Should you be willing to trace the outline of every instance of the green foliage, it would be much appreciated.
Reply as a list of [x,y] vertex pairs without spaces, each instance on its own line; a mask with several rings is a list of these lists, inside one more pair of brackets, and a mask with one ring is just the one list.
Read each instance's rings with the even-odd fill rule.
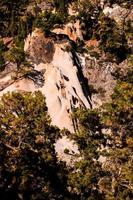
[[115,62],[119,63],[126,59],[131,53],[131,49],[129,45],[129,42],[131,45],[132,41],[132,34],[131,19],[126,22],[124,21],[122,26],[120,27],[114,20],[107,17],[103,15],[102,11],[98,4],[94,5],[89,1],[81,1],[79,7],[79,13],[77,17],[80,21],[82,25],[84,40],[92,39],[95,38],[98,40],[100,44],[100,48],[106,55],[107,60],[111,62]]
[[27,28],[27,24],[26,23],[28,22],[25,22],[22,20],[19,25],[18,32],[17,37],[16,35],[15,42],[16,46],[22,49],[24,48],[24,40],[26,37],[28,32]]
[[128,68],[124,70],[124,74],[123,75],[120,69],[121,68],[116,69],[116,70],[113,75],[115,76],[115,78],[121,82],[131,83],[132,85],[133,81],[133,70],[131,66],[130,65],[132,64],[129,62],[133,62],[130,60],[128,60],[129,64],[128,62],[129,67],[130,68]]
[[97,151],[98,147],[100,147],[101,144],[104,143],[104,139],[101,131],[102,125],[100,121],[100,118],[97,110],[90,110],[78,109],[74,114],[74,118],[78,120],[78,130],[76,134],[75,139],[77,142],[81,151],[83,150],[84,156],[86,156],[87,159],[91,159],[92,158],[98,159],[99,156]]
[[[108,154],[106,162],[104,166],[104,170],[105,170],[108,172],[105,178],[107,178],[109,174],[111,174],[111,178],[110,183],[108,181],[107,185],[110,185],[112,188],[112,193],[115,199],[122,200],[125,198],[130,200],[133,194],[132,188],[133,186],[133,162],[131,156],[132,158],[132,151],[131,147],[127,146],[127,147],[121,149],[119,148],[114,147],[114,148],[109,150],[109,154]],[[111,196],[110,191],[106,191],[106,198],[110,198],[107,196]]]
[[[132,157],[133,151],[133,125],[132,121],[133,115],[133,90],[131,80],[132,78],[131,71],[128,71],[124,77],[119,77],[118,82],[114,90],[112,97],[112,101],[103,106],[102,116],[104,122],[107,126],[111,128],[112,132],[109,137],[110,143],[106,156],[108,157],[105,163],[104,168],[106,175],[103,180],[107,179],[111,181],[105,184],[107,185],[104,189],[106,195],[106,199],[116,199],[121,200],[128,199],[132,199],[133,193],[133,161]],[[110,186],[112,192],[105,188],[108,186]]]
[[75,134],[74,138],[78,146],[81,153],[81,160],[77,162],[73,169],[71,169],[71,170],[68,177],[68,182],[71,188],[72,193],[77,193],[79,199],[94,199],[101,200],[103,199],[103,195],[99,192],[98,187],[98,183],[100,179],[102,172],[101,164],[98,160],[99,156],[100,156],[98,148],[102,147],[101,146],[105,141],[105,140],[102,134],[101,129],[102,126],[100,122],[100,118],[98,114],[97,110],[91,110],[79,109],[75,111],[74,115],[74,119],[77,120],[78,124],[77,132]]
[[[127,55],[131,53],[128,44],[132,39],[131,21],[124,22],[123,29],[117,25],[115,21],[101,14],[101,8],[93,4],[89,1],[76,1],[79,13],[78,16],[73,16],[69,19],[79,19],[84,28],[84,40],[95,38],[99,41],[101,50],[105,53],[108,60],[111,61],[121,62],[128,57],[128,63],[129,67],[127,71],[124,71],[124,75],[118,71],[114,74],[118,80],[112,96],[112,100],[102,107],[100,112],[95,109],[90,110],[84,109],[76,109],[73,115],[73,120],[75,123],[76,133],[72,135],[68,134],[68,136],[74,139],[78,146],[81,158],[73,165],[66,168],[65,163],[58,161],[56,156],[54,144],[60,135],[59,129],[51,125],[51,121],[47,111],[45,99],[40,92],[30,93],[31,92],[13,93],[9,93],[3,96],[0,103],[0,196],[2,200],[14,199],[23,200],[54,200],[114,200],[128,200],[132,199],[133,193],[133,161],[132,157],[133,151],[133,139],[132,135],[133,125],[132,121],[133,115],[133,92],[132,85],[133,79],[132,62],[132,57]],[[0,0],[0,33],[1,37],[10,36],[14,38],[15,46],[8,50],[0,40],[0,70],[4,70],[5,60],[16,63],[20,73],[25,75],[31,71],[32,67],[26,60],[26,56],[23,50],[24,44],[24,40],[28,33],[32,31],[32,26],[40,28],[47,34],[58,24],[64,24],[68,19],[68,4],[72,2],[68,0],[47,0],[53,3],[56,10],[55,15],[51,12],[47,11],[41,13],[38,7],[33,2],[34,14],[24,12],[31,1],[25,0]],[[72,46],[77,51],[82,53],[85,42],[80,40]],[[130,1],[120,0],[117,1],[107,0],[111,5],[115,3],[128,8]],[[103,135],[103,127],[110,128],[111,132],[107,135]],[[101,155],[105,155],[106,159],[103,164],[99,160]],[[70,156],[68,147],[63,151]],[[91,52],[93,56],[100,57],[96,52]],[[66,50],[70,51],[72,47],[66,47]],[[94,88],[90,88],[94,92]]]
[[64,164],[57,161],[54,146],[55,142],[59,136],[59,130],[55,127],[51,126],[51,121],[47,113],[47,109],[44,96],[39,92],[32,93],[28,92],[18,93],[12,92],[14,93],[8,93],[3,96],[0,103],[0,170],[0,195],[2,200],[7,199],[20,199],[27,200],[25,199],[37,200],[50,199],[48,200],[57,199],[64,199],[63,196],[67,195],[67,190],[65,188],[65,179],[66,173]]
[[46,34],[50,32],[50,31],[53,27],[55,24],[63,24],[63,19],[59,16],[61,15],[50,13],[52,12],[45,11],[44,13],[40,13],[40,14],[36,19],[34,23],[34,26],[38,28],[41,28]]
[[122,125],[128,134],[129,131],[129,134],[133,131],[129,129],[132,129],[132,119],[133,115],[132,111],[133,107],[133,91],[132,84],[130,83],[125,82],[121,82],[119,83],[118,83],[114,91],[114,93],[112,96],[112,102],[107,104],[106,104],[105,108],[104,117],[105,122],[109,125],[110,125],[115,128],[116,127],[120,129]]
[[2,28],[0,31],[0,34],[6,36],[15,36],[17,34],[19,26],[20,18],[24,15],[24,11],[26,7],[26,6],[29,2],[29,0],[1,0],[0,3],[0,24]]
[[124,25],[124,29],[126,36],[126,37],[130,42],[131,40],[131,44],[133,42],[133,38],[132,31],[133,27],[132,26],[132,20],[131,19],[127,21],[125,21],[123,27]]
[[0,71],[3,71],[5,68],[5,61],[3,56],[2,55],[1,53],[0,55]]
[[24,63],[25,59],[25,55],[24,51],[20,48],[16,47],[12,48],[10,50],[6,52],[5,57],[9,62],[11,62],[16,63],[18,68],[19,68],[22,63]]
[[[100,6],[99,8],[96,4],[95,6],[89,1],[84,1],[80,3],[79,13],[78,14],[77,19],[78,19],[84,24],[83,28],[84,34],[84,39],[87,40],[92,38],[94,34],[96,29],[97,29],[98,21],[99,16],[101,11]],[[97,10],[97,13],[96,11],[95,16],[93,16],[94,12],[95,11]]]
[[[75,111],[73,119],[78,123],[77,128],[76,134],[74,138],[78,145],[82,157],[71,170],[68,177],[68,182],[71,188],[72,193],[77,193],[80,200],[81,199],[95,199],[116,200],[132,199],[133,193],[133,164],[132,155],[133,143],[132,134],[133,126],[132,122],[133,114],[133,93],[130,73],[128,73],[124,78],[125,81],[119,80],[112,96],[112,101],[103,106],[101,112],[97,110],[85,110],[83,109]],[[107,127],[111,129],[111,133],[105,135],[102,133],[103,127]],[[99,161],[100,155],[106,156],[106,161],[105,159],[103,166]],[[102,150],[101,147],[106,147],[106,148]]]
[[115,21],[114,21],[107,17],[103,16],[100,17],[101,24],[100,24],[98,29],[95,35],[95,36],[99,41],[100,39],[100,48],[105,52],[107,56],[111,61],[114,59],[114,61],[118,62],[118,63],[123,61],[127,56],[130,52],[130,48],[128,46],[125,33],[119,29]]
[[100,175],[100,169],[101,169],[100,165],[92,160],[88,160],[84,159],[84,160],[79,161],[76,165],[74,169],[74,171],[70,171],[68,178],[68,182],[71,188],[71,192],[73,193],[77,193],[77,199],[89,199],[103,200],[103,197],[98,190],[98,183],[97,185]]
[[10,62],[18,63],[17,64],[17,66],[18,68],[25,59],[25,56],[23,48],[24,48],[24,40],[29,32],[33,29],[32,28],[34,17],[29,13],[25,13],[25,11],[27,7],[30,2],[30,0],[1,0],[0,3],[0,27],[1,27],[0,31],[0,35],[3,37],[13,37],[13,42],[15,43],[15,47],[11,48],[8,52],[4,53],[0,51],[0,70],[3,70],[5,67],[5,60],[7,60]]

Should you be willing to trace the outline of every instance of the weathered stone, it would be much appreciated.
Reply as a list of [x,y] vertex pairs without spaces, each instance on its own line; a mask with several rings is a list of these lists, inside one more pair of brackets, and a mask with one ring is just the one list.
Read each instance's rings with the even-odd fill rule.
[[29,59],[33,61],[38,64],[43,62],[44,63],[50,63],[53,59],[54,52],[55,50],[53,41],[49,38],[45,38],[44,34],[42,33],[40,29],[36,29],[32,34],[31,36],[29,35],[25,42],[25,46],[24,48],[27,53],[28,53],[29,57]]

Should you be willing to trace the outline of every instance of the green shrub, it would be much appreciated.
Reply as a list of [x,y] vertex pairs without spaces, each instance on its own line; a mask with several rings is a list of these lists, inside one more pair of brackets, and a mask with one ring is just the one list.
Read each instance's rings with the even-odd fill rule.
[[12,48],[8,51],[6,52],[5,57],[9,62],[11,62],[16,63],[18,68],[19,68],[21,64],[25,61],[25,53],[24,52],[21,48],[15,47],[13,48]]
[[55,24],[63,24],[63,19],[59,16],[61,15],[51,13],[51,12],[46,11],[42,13],[40,13],[40,14],[37,18],[34,23],[34,27],[41,28],[45,33],[49,33],[51,29],[52,29]]
[[126,59],[131,50],[130,49],[128,46],[126,37],[125,33],[120,30],[122,29],[119,29],[115,21],[107,17],[103,16],[100,17],[101,24],[100,24],[98,29],[96,33],[95,33],[97,40],[100,40],[100,48],[106,53],[107,57],[111,60],[116,59],[114,60],[118,63],[121,62]]

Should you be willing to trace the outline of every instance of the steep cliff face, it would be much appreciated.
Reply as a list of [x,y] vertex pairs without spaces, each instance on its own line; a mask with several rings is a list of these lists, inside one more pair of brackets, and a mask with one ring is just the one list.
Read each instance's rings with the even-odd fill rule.
[[[31,34],[28,35],[24,42],[24,51],[26,52],[28,59],[32,66],[25,75],[21,74],[14,80],[15,73],[17,73],[17,66],[12,63],[8,63],[5,71],[0,73],[0,95],[8,91],[21,90],[25,90],[29,91],[40,90],[45,95],[49,113],[52,119],[52,122],[60,128],[66,128],[73,132],[74,130],[74,123],[71,116],[73,108],[82,106],[87,108],[98,107],[109,100],[116,82],[111,74],[115,71],[116,65],[108,61],[104,61],[104,54],[106,58],[106,52],[101,53],[100,46],[100,37],[91,39],[91,29],[96,33],[95,26],[98,27],[101,22],[101,30],[96,34],[102,33],[102,25],[104,30],[108,32],[104,26],[104,22],[99,17],[100,22],[96,20],[99,16],[99,12],[103,13],[105,16],[115,20],[119,26],[124,22],[125,23],[132,18],[132,11],[115,4],[111,7],[103,1],[99,4],[93,1],[89,4],[85,1],[72,1],[66,9],[68,16],[66,16],[67,20],[63,19],[65,22],[60,25],[59,15],[61,14],[62,10],[58,13],[56,10],[56,4],[54,8],[53,1],[39,1],[33,6],[33,1],[25,8],[26,13],[30,13],[41,21],[37,22],[41,24],[42,31],[45,26],[50,28],[50,33],[49,37],[45,37],[44,34],[41,30],[34,27]],[[77,45],[84,44],[84,49],[87,50],[87,54],[81,51],[80,55],[72,45]],[[47,19],[45,11],[51,11],[52,20]],[[96,58],[96,55],[91,55],[91,53],[98,54],[100,58]],[[104,45],[108,47],[109,40]],[[85,34],[89,35],[84,38]],[[102,36],[106,38],[106,34]]]
[[[37,64],[33,63],[36,70],[45,70],[44,77],[44,83],[43,87],[39,88],[46,97],[47,104],[49,113],[52,119],[53,124],[54,124],[61,128],[61,129],[65,127],[71,131],[73,131],[73,123],[71,117],[71,113],[73,108],[81,105],[87,107],[85,108],[90,108],[91,104],[90,105],[89,94],[85,92],[85,86],[84,80],[81,80],[82,75],[82,71],[80,63],[74,61],[79,58],[76,52],[74,56],[71,52],[67,52],[65,48],[68,45],[70,45],[68,41],[59,41],[54,43],[53,48],[54,54],[53,52],[53,56],[48,49],[48,54],[44,55],[44,50],[42,53],[42,49],[38,49],[38,54],[34,54],[34,49],[35,41],[39,39],[40,41],[40,35],[35,35],[36,29],[33,34],[26,39],[25,46],[25,50],[29,55],[29,59],[33,56],[33,60],[37,60],[38,56],[44,58]],[[53,44],[52,40],[50,44],[47,43],[43,44],[44,48],[49,45]],[[49,60],[46,62],[42,61],[48,59],[49,56]],[[44,35],[42,40],[44,42]]]
[[[72,132],[74,131],[74,125],[71,117],[72,109],[81,106],[88,108],[91,108],[91,103],[88,90],[82,72],[82,65],[80,62],[80,58],[76,52],[71,53],[71,51],[66,51],[66,46],[72,46],[68,41],[63,40],[56,42],[49,38],[45,38],[43,34],[40,30],[36,29],[32,34],[28,36],[25,42],[25,52],[28,54],[29,60],[32,63],[34,70],[32,70],[29,76],[30,80],[23,78],[12,83],[1,92],[1,95],[8,91],[21,90],[32,91],[39,90],[45,95],[49,113],[52,119],[53,124],[58,126],[60,128],[66,128]],[[11,78],[11,72],[9,72],[4,79],[5,81]],[[44,80],[44,82],[41,84],[41,80]],[[34,77],[37,76],[37,78]],[[39,77],[42,76],[42,78]]]
[[[0,3],[0,27],[0,107],[1,111],[0,126],[0,142],[2,161],[0,164],[0,173],[3,177],[0,180],[0,193],[8,193],[10,198],[11,193],[19,193],[12,199],[74,199],[78,200],[85,199],[95,199],[99,200],[104,199],[132,199],[133,194],[132,175],[132,151],[133,147],[132,132],[133,127],[132,118],[132,101],[133,97],[132,84],[133,80],[132,31],[132,21],[133,13],[130,6],[131,0],[126,1],[100,0],[39,0],[35,1],[31,0],[9,1],[2,0]],[[18,91],[19,93],[13,93],[2,96],[4,93]],[[58,198],[51,192],[55,193],[57,188]],[[31,187],[36,195],[32,196]],[[32,95],[28,93],[22,91],[30,91]],[[23,101],[23,93],[25,97]],[[9,199],[5,197],[1,199]]]
[[113,75],[114,72],[117,66],[116,65],[111,63],[112,62],[106,62],[101,59],[102,60],[98,60],[93,57],[90,57],[86,56],[85,60],[85,64],[83,69],[83,73],[86,78],[87,76],[88,82],[89,87],[90,85],[90,90],[92,91],[91,100],[92,106],[93,108],[97,108],[101,106],[101,105],[110,101],[111,97],[111,95],[116,84],[116,81]]
[[[82,106],[86,108],[96,108],[100,106],[105,102],[109,101],[116,82],[112,75],[116,69],[117,64],[115,64],[109,61],[105,61],[106,52],[102,53],[99,47],[100,42],[96,39],[84,40],[84,31],[85,25],[82,19],[77,18],[66,23],[61,26],[54,26],[50,33],[50,35],[46,37],[42,31],[38,28],[34,29],[31,34],[28,35],[24,42],[24,50],[31,66],[27,72],[25,68],[19,71],[25,71],[18,75],[16,64],[9,62],[5,70],[0,73],[0,95],[8,91],[21,90],[31,91],[40,90],[45,95],[49,113],[52,119],[52,123],[62,129],[66,128],[72,132],[74,132],[75,127],[75,123],[72,118],[72,113],[73,109]],[[107,16],[114,19],[118,22],[119,15],[120,11],[123,18],[128,15],[128,9],[123,9],[119,6],[115,6],[112,8],[105,6],[103,13]],[[78,8],[74,9],[72,3],[67,10],[71,17],[75,17],[79,15]],[[84,43],[84,50],[87,50],[87,53],[81,50],[80,55],[75,47],[81,44],[80,43]],[[42,7],[48,8],[42,3],[39,8],[43,11],[46,10]],[[93,16],[89,19],[93,20]],[[17,72],[17,78],[15,77]]]
[[[76,25],[76,29],[71,32],[74,36],[74,40],[66,31],[69,28],[68,23],[63,29],[53,30],[54,36],[45,37],[43,33],[40,29],[36,29],[30,34],[28,36],[25,41],[24,49],[28,57],[28,61],[31,63],[32,67],[26,75],[20,74],[18,79],[13,79],[15,71],[17,72],[16,65],[9,63],[5,71],[1,72],[1,83],[0,81],[1,90],[0,95],[8,91],[21,90],[31,91],[40,90],[45,96],[48,109],[50,115],[52,120],[52,123],[62,129],[66,127],[69,131],[74,132],[75,127],[75,123],[72,118],[72,112],[74,108],[82,106],[86,108],[93,108],[101,106],[103,102],[107,102],[109,100],[112,93],[115,85],[115,81],[112,75],[111,75],[114,69],[111,63],[98,61],[95,57],[93,57],[89,54],[84,53],[80,54],[76,52],[73,47],[73,43],[76,38],[78,38],[78,34],[82,27]],[[92,41],[88,41],[87,45],[95,46]]]

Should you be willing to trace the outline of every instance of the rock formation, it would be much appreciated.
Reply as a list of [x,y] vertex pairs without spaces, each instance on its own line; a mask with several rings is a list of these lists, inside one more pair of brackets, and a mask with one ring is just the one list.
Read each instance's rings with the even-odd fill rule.
[[[52,123],[62,129],[66,128],[72,132],[74,131],[74,127],[71,116],[72,110],[77,107],[82,106],[89,108],[91,107],[91,103],[86,83],[84,81],[84,77],[82,73],[82,65],[78,56],[76,52],[71,53],[66,51],[65,47],[68,45],[68,41],[63,41],[56,43],[51,40],[53,39],[45,38],[43,34],[40,30],[36,29],[32,34],[28,36],[25,42],[25,52],[29,55],[29,59],[32,63],[34,68],[34,73],[30,73],[29,79],[23,78],[14,82],[4,89],[1,93],[2,94],[8,91],[21,90],[32,91],[39,90],[45,95],[49,113],[52,119]],[[42,71],[46,72],[43,75],[44,81],[43,85],[38,84],[41,80],[39,72],[43,72]],[[5,83],[8,78],[11,79],[11,72],[8,72],[4,78]],[[35,79],[35,71],[39,73],[36,73],[37,79]]]

